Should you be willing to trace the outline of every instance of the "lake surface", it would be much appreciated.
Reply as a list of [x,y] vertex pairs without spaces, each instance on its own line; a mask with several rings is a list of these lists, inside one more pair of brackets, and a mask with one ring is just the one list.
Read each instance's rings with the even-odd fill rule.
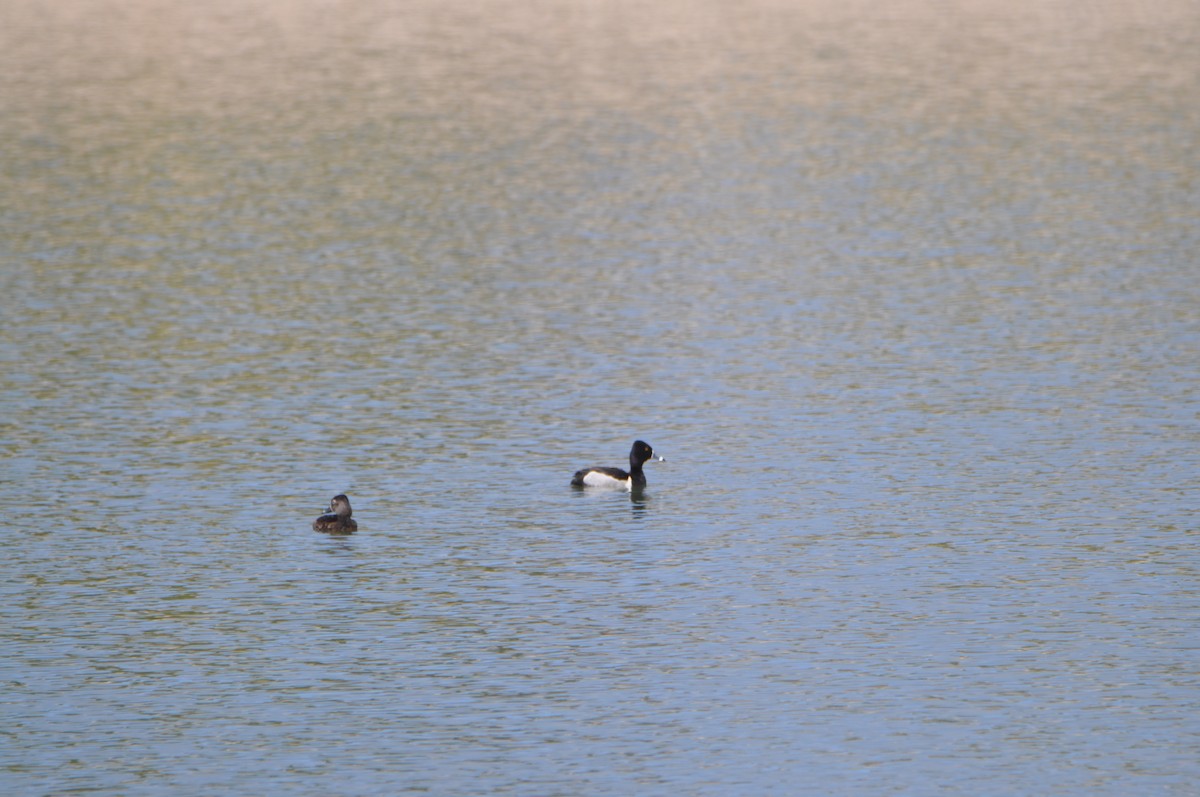
[[[0,786],[6,794],[541,795],[1195,795],[1200,783],[1200,9],[1192,2],[693,2],[233,2],[4,0],[0,15],[0,481],[8,500],[0,616]],[[644,495],[572,491],[570,474],[586,465],[621,465],[638,437],[661,452]],[[349,538],[313,534],[309,525],[337,492],[349,493],[361,530]]]

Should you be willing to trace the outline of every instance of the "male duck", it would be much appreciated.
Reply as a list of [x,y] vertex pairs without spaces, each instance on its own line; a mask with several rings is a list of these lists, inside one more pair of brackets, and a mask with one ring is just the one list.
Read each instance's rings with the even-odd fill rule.
[[627,472],[619,468],[611,467],[594,467],[576,471],[571,483],[575,487],[590,487],[631,490],[644,488],[647,483],[642,464],[650,460],[665,461],[664,457],[656,456],[651,446],[644,441],[638,440],[632,446],[629,457],[631,469]]

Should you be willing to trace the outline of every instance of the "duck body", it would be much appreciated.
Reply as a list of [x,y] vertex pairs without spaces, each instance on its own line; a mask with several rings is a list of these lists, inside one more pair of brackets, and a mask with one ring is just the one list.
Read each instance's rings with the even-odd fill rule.
[[313,521],[312,527],[314,531],[328,533],[351,533],[357,530],[357,522],[351,517],[352,511],[348,498],[343,494],[339,494],[331,499],[330,505],[331,513],[321,515]]
[[572,486],[583,488],[638,490],[643,489],[647,483],[643,468],[644,463],[651,460],[666,461],[662,456],[656,457],[651,446],[643,441],[634,442],[630,452],[630,471],[614,467],[593,467],[580,470],[575,473],[571,482]]
[[578,487],[589,487],[631,490],[637,488],[644,488],[646,484],[646,476],[640,467],[632,473],[615,467],[594,467],[577,471],[574,475],[571,484]]

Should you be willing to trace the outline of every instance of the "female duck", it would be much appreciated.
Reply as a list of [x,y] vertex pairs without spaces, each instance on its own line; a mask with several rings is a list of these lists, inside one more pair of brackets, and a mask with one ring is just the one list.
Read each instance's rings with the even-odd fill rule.
[[632,490],[645,488],[647,482],[643,470],[643,464],[650,460],[665,461],[664,457],[655,455],[651,446],[643,441],[639,440],[633,444],[629,457],[631,469],[627,472],[616,467],[594,467],[576,471],[571,483],[575,487],[594,487]]
[[332,533],[351,533],[357,530],[357,522],[351,517],[352,511],[349,500],[345,494],[339,494],[332,498],[330,504],[331,513],[322,515],[314,520],[312,526],[314,531]]

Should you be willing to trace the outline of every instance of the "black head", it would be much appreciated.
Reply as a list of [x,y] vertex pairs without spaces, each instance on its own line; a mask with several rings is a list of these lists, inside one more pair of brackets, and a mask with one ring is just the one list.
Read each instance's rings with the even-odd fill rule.
[[664,461],[663,457],[656,457],[651,446],[644,441],[638,440],[633,445],[630,454],[630,463],[635,467],[639,467],[647,461],[656,459],[660,461]]

